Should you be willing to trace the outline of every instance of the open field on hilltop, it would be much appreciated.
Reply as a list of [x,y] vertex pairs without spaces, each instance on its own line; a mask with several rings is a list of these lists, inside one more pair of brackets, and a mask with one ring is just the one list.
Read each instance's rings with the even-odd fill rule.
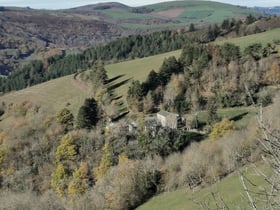
[[[216,184],[210,186],[202,189],[197,189],[192,191],[188,189],[182,189],[172,192],[167,192],[157,196],[153,198],[149,201],[136,209],[139,210],[159,210],[157,209],[166,210],[190,210],[201,209],[198,202],[204,202],[209,204],[210,209],[216,209],[215,203],[211,193],[214,193],[216,197],[218,203],[221,204],[221,197],[229,209],[251,209],[247,197],[240,181],[239,174],[235,172],[226,177]],[[247,187],[252,191],[256,192],[262,187],[267,186],[263,178],[259,175],[258,175],[253,166],[245,166],[242,170],[245,176],[256,185],[255,187],[246,182]],[[265,165],[258,164],[262,171],[267,173],[269,170]],[[262,204],[258,203],[259,201],[255,203],[257,203],[261,209]]]
[[251,44],[256,43],[261,43],[264,47],[267,43],[271,43],[275,40],[279,40],[280,38],[280,28],[278,28],[276,29],[271,30],[264,32],[255,34],[242,37],[228,39],[214,42],[214,44],[222,45],[223,44],[227,42],[232,43],[236,45],[240,46],[241,50],[244,50],[245,47]]

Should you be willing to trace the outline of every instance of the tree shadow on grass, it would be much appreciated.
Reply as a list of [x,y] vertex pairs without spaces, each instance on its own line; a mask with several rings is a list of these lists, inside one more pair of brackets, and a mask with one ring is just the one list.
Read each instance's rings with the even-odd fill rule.
[[242,118],[248,114],[248,112],[243,112],[245,113],[242,113],[229,119],[230,120],[234,121],[238,121],[242,119]]
[[118,83],[110,85],[108,88],[109,91],[114,90],[117,88],[118,88],[124,85],[129,82],[132,78],[131,78],[124,80]]
[[123,96],[117,96],[113,98],[112,97],[111,101],[115,101],[119,100],[123,98]]
[[107,84],[108,84],[115,81],[116,80],[126,75],[122,74],[120,75],[116,76],[107,80],[106,83]]
[[124,112],[116,116],[112,117],[112,122],[115,122],[121,119],[126,116],[129,112],[130,111],[125,111],[127,112]]

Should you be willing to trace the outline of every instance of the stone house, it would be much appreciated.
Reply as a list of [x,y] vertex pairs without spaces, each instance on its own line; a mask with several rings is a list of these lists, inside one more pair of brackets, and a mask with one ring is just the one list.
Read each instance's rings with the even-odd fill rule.
[[157,118],[160,123],[162,126],[163,127],[168,127],[173,129],[177,129],[178,127],[178,123],[180,120],[180,119],[179,115],[175,113],[171,113],[166,111],[161,111],[157,113]]

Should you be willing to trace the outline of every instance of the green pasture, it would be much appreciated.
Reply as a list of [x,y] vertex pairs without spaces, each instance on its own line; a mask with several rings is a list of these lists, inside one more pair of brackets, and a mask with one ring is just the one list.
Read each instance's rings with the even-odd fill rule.
[[280,38],[280,28],[278,28],[264,32],[246,36],[242,37],[228,39],[214,42],[214,44],[222,45],[223,44],[227,42],[232,43],[236,45],[240,46],[241,50],[245,50],[243,49],[251,44],[257,43],[261,43],[263,47],[264,46],[268,43],[273,43],[274,40],[279,40]]
[[[155,197],[154,197],[144,204],[136,210],[194,210],[202,209],[200,204],[204,203],[208,205],[209,209],[217,209],[216,203],[220,205],[224,202],[227,205],[228,209],[251,209],[248,199],[241,183],[239,174],[236,172],[229,175],[223,179],[219,182],[210,186],[200,189],[196,189],[192,190],[185,188],[172,192],[166,192]],[[248,188],[251,192],[258,192],[262,188],[267,188],[267,184],[265,180],[258,174],[253,166],[246,166],[241,169],[241,173],[244,174],[246,184]],[[251,194],[260,210],[265,207],[263,203],[256,199],[256,195],[252,193]],[[267,166],[261,165],[263,164],[258,164],[258,168],[263,172],[267,173],[270,171]],[[248,182],[251,181],[255,186],[252,185]]]

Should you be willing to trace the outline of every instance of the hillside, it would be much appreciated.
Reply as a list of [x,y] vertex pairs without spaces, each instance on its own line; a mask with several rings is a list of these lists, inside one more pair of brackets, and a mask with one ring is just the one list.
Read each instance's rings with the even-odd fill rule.
[[245,36],[236,38],[226,39],[222,39],[224,40],[213,42],[216,44],[221,45],[228,42],[240,46],[241,50],[243,50],[248,46],[255,43],[259,43],[263,45],[264,46],[268,44],[266,43],[271,43],[274,41],[275,41],[279,40],[280,30],[280,28],[275,28],[277,29],[269,30],[261,33]]
[[[226,177],[215,184],[206,187],[201,189],[196,189],[192,190],[186,189],[180,189],[176,191],[172,192],[168,192],[154,197],[149,201],[136,209],[139,210],[155,210],[159,209],[164,210],[182,210],[186,209],[199,210],[203,204],[207,206],[211,209],[215,209],[215,205],[226,205],[230,209],[234,209],[238,207],[238,206],[243,208],[250,209],[251,207],[246,199],[246,194],[241,183],[239,174],[235,172]],[[247,180],[253,180],[254,186],[247,183],[250,187],[250,191],[257,191],[259,188],[268,187],[267,184],[261,175],[257,173],[252,165],[247,165],[240,170],[244,177],[245,175]],[[269,169],[262,163],[257,163],[259,168],[266,173]],[[258,202],[258,208],[260,205]],[[215,198],[217,203],[215,203]]]
[[[261,46],[255,44],[247,48],[243,42],[235,42],[247,50],[240,52],[240,46],[227,43],[220,45],[197,42],[187,42],[181,50],[155,55],[160,52],[159,46],[171,43],[175,46],[179,31],[153,34],[156,45],[145,36],[133,36],[126,39],[124,43],[97,48],[93,50],[89,49],[82,54],[65,57],[56,57],[48,61],[54,64],[51,73],[57,72],[60,77],[71,68],[75,74],[55,79],[49,75],[43,75],[45,63],[33,62],[26,71],[13,73],[20,76],[10,80],[11,84],[16,86],[26,78],[27,86],[32,85],[35,79],[50,79],[50,81],[29,87],[19,91],[10,92],[0,96],[0,199],[1,207],[5,209],[41,210],[60,209],[106,209],[119,210],[136,208],[155,196],[155,204],[147,202],[148,208],[158,208],[162,204],[170,209],[193,204],[184,202],[193,199],[192,194],[202,199],[196,201],[207,202],[207,195],[213,191],[231,195],[225,198],[229,206],[235,206],[241,188],[237,185],[237,176],[234,172],[250,163],[258,163],[263,155],[268,156],[272,151],[265,152],[260,143],[269,144],[271,140],[278,141],[279,119],[279,89],[280,73],[279,40],[273,43],[274,36],[263,36],[270,31],[243,39],[267,39],[272,44]],[[258,111],[255,104],[264,105],[259,127],[254,117]],[[159,42],[162,35],[174,38],[169,42]],[[249,177],[256,178],[251,169],[245,170]],[[258,186],[264,184],[259,178],[255,180]],[[238,203],[243,207],[247,206],[245,201]],[[202,31],[189,32],[195,36]],[[134,59],[140,50],[141,58]],[[107,62],[95,61],[104,57]],[[228,20],[226,27],[233,27]],[[169,198],[159,196],[163,192]],[[162,200],[171,201],[166,205]],[[267,121],[271,127],[265,128]],[[144,43],[149,43],[149,47],[145,47]],[[141,42],[142,38],[149,42]],[[162,122],[170,122],[169,126]],[[270,149],[274,152],[274,145]]]
[[30,8],[0,7],[0,21],[1,25],[0,30],[0,73],[5,74],[19,67],[22,64],[35,59],[40,59],[63,53],[75,53],[88,47],[92,47],[109,42],[121,37],[125,37],[132,34],[145,34],[160,30],[179,28],[188,29],[190,23],[199,24],[198,28],[208,23],[219,23],[226,18],[243,18],[254,11],[249,9],[220,3],[200,1],[179,1],[152,5],[136,8],[130,7],[117,3],[108,3],[85,6],[66,10],[56,10],[52,11],[44,10],[35,10]]
[[[15,103],[16,104],[26,101],[31,101],[33,103],[48,109],[52,113],[54,113],[66,106],[76,115],[85,98],[91,96],[90,91],[78,81],[74,79],[74,75],[70,75],[68,76],[56,79],[31,87],[18,91],[16,91],[0,96],[0,103],[4,102],[7,104]],[[179,56],[180,51],[175,51],[170,53],[162,54],[141,59],[137,59],[130,61],[107,65],[106,68],[109,78],[117,78],[110,85],[122,84],[117,87],[115,91],[117,95],[123,96],[123,98],[126,98],[127,90],[131,79],[144,81],[149,73],[153,69],[158,70],[164,59],[172,55]],[[0,127],[3,122],[0,121]],[[128,81],[125,84],[124,81]]]
[[176,1],[151,5],[147,5],[142,7],[131,8],[120,4],[101,4],[92,6],[76,8],[70,10],[80,13],[88,12],[90,15],[91,10],[98,11],[101,16],[109,22],[116,23],[124,28],[133,29],[159,29],[176,27],[180,26],[183,27],[191,23],[198,23],[202,24],[211,23],[218,23],[227,18],[243,18],[251,13],[255,13],[255,11],[244,7],[240,7],[226,4],[207,1],[196,1],[189,0],[185,1]]
[[[4,96],[0,96],[0,100],[9,103],[14,103],[21,102],[25,100],[31,100],[40,105],[46,106],[55,111],[59,110],[59,108],[64,107],[67,102],[70,102],[69,108],[75,113],[77,113],[78,108],[81,104],[85,96],[88,95],[84,89],[80,87],[74,79],[73,74],[62,78],[60,78],[22,90],[6,94]],[[151,70],[158,71],[164,59],[172,56],[179,57],[182,51],[180,50],[153,56],[112,64],[105,65],[109,78],[116,78],[113,82],[113,84],[121,84],[115,90],[116,94],[125,98],[127,93],[128,88],[132,80],[139,80],[143,82],[146,78]],[[243,49],[257,40],[265,46],[269,42],[271,43],[279,37],[280,29],[275,29],[270,31],[238,38],[215,42],[215,44],[221,45],[228,41],[239,46]]]

